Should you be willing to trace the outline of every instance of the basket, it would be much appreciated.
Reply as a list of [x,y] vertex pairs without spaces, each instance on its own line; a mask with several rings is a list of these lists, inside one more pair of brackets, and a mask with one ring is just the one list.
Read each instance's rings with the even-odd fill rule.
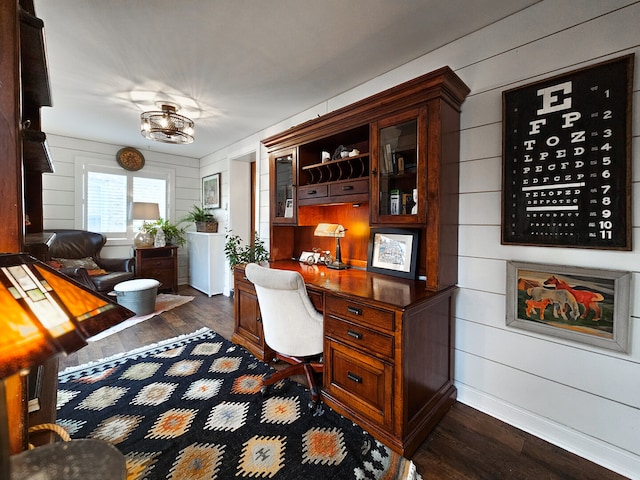
[[218,229],[218,222],[196,222],[196,231],[199,232],[213,233],[217,233]]
[[159,282],[154,279],[136,279],[122,282],[114,286],[115,295],[117,299],[117,303],[134,312],[138,315],[146,315],[152,313],[155,309],[155,304]]

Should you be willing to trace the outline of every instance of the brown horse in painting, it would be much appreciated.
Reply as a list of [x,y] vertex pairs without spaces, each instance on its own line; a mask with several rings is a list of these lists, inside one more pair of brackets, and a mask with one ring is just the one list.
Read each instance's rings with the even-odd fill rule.
[[539,316],[540,320],[544,320],[544,312],[548,304],[552,302],[550,298],[545,298],[538,301],[533,299],[529,299],[525,301],[526,305],[526,315],[530,317],[535,313],[536,307],[539,311]]
[[544,283],[546,285],[554,285],[556,289],[566,290],[572,293],[578,303],[584,305],[584,311],[580,318],[585,319],[592,308],[595,315],[592,321],[599,321],[601,314],[600,307],[597,302],[601,301],[605,298],[599,293],[586,290],[572,288],[572,287],[562,280],[554,276],[550,276]]

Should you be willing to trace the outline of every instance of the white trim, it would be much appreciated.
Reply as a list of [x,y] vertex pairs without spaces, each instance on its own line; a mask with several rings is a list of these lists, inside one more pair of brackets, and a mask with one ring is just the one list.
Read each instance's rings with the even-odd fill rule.
[[458,393],[457,400],[462,403],[489,415],[577,455],[627,477],[631,479],[640,479],[640,459],[631,453],[599,440],[576,431],[567,426],[533,414],[514,405],[463,384],[455,383]]

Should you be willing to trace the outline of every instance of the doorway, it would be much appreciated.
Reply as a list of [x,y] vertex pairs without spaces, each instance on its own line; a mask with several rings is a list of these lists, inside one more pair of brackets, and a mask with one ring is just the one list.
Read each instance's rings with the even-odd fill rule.
[[[233,235],[237,235],[246,243],[253,242],[254,232],[256,228],[256,203],[257,199],[256,190],[257,181],[256,176],[256,153],[252,152],[247,154],[231,159],[229,174],[229,206],[228,229]],[[228,295],[233,287],[233,276],[231,271],[227,283],[228,287],[224,293]]]

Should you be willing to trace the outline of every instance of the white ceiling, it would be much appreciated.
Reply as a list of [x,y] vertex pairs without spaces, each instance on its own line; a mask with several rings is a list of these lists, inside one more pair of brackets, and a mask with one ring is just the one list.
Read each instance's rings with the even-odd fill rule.
[[[263,129],[476,30],[493,23],[538,1],[536,0],[124,0],[35,0],[36,15],[44,20],[53,108],[42,108],[43,130],[48,133],[199,158]],[[180,112],[196,121],[196,141],[190,145],[170,145],[147,140],[139,134],[140,112],[155,109],[155,101],[169,100],[182,106]]]

